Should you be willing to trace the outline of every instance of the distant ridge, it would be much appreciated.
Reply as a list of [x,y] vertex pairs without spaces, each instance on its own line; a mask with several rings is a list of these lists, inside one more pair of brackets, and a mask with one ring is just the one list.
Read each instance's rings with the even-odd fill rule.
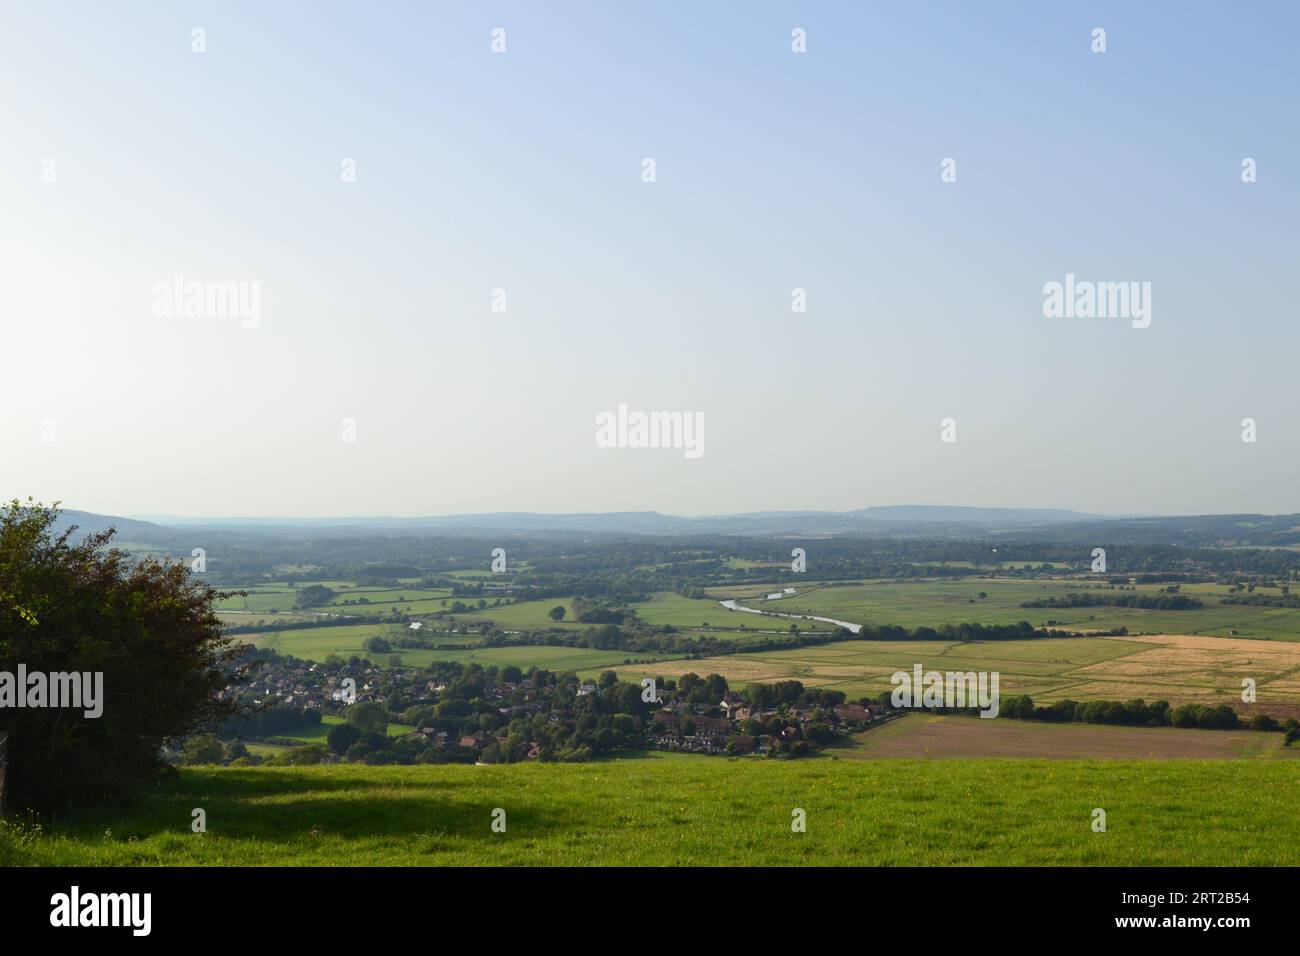
[[873,506],[849,512],[805,511],[773,511],[713,516],[674,516],[652,511],[559,514],[511,512],[419,517],[233,518],[155,516],[126,518],[73,510],[62,512],[61,526],[75,523],[86,533],[116,526],[120,542],[166,545],[188,551],[199,534],[207,541],[248,537],[312,539],[413,536],[501,537],[505,535],[554,534],[578,538],[602,535],[655,535],[683,537],[711,535],[786,537],[853,535],[859,537],[1012,540],[1039,540],[1092,546],[1098,543],[1136,543],[1199,547],[1247,546],[1300,547],[1300,515],[1231,514],[1183,516],[1093,515],[1066,509],[972,507],[933,505]]
[[916,505],[899,505],[870,507],[849,513],[882,520],[961,522],[1028,524],[1050,524],[1089,520],[1106,520],[1107,516],[1087,514],[1065,509],[1035,509]]
[[149,516],[140,519],[171,526],[200,525],[215,527],[371,527],[375,528],[490,527],[511,527],[523,530],[565,528],[598,530],[655,531],[699,528],[730,524],[740,525],[794,521],[853,521],[859,519],[878,521],[1007,524],[1051,524],[1072,521],[1107,520],[1106,516],[1088,514],[1064,509],[1030,509],[919,505],[873,506],[853,511],[764,511],[711,516],[674,516],[653,511],[564,513],[502,512],[410,517],[366,516],[304,518],[287,517],[224,518]]
[[124,517],[105,515],[79,510],[61,510],[54,529],[60,533],[73,524],[78,528],[74,539],[80,539],[87,535],[99,533],[112,528],[116,528],[118,540],[146,543],[153,543],[172,534],[171,529],[149,521]]

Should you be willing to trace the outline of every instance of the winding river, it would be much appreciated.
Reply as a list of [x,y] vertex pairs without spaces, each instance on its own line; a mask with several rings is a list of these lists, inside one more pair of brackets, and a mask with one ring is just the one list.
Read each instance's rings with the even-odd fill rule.
[[731,611],[738,611],[773,617],[797,620],[810,620],[840,626],[857,635],[861,630],[861,625],[821,616],[794,614],[766,611],[741,605],[735,598],[718,602],[725,608]]

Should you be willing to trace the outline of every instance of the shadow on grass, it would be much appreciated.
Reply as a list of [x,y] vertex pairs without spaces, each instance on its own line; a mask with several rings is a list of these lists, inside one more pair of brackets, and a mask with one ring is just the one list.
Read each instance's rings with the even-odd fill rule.
[[[52,823],[49,831],[74,839],[95,839],[110,831],[117,840],[144,840],[163,834],[190,835],[193,809],[205,810],[208,832],[224,839],[290,842],[311,837],[355,838],[411,837],[433,833],[451,837],[484,840],[499,836],[491,832],[492,810],[505,800],[495,800],[479,780],[382,781],[372,778],[305,773],[291,769],[276,771],[227,769],[223,770],[188,770],[129,806],[71,814]],[[561,816],[530,806],[506,805],[510,829],[536,832],[556,825]]]
[[663,752],[642,750],[622,750],[594,757],[588,762],[595,763],[621,762],[630,760],[637,761],[663,758]]

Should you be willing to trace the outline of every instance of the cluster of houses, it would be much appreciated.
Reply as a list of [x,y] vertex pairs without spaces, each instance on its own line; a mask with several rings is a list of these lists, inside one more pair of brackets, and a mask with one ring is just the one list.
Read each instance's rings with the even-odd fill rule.
[[[348,704],[369,701],[382,703],[389,697],[399,693],[411,700],[418,700],[445,689],[445,684],[429,680],[427,673],[414,669],[378,667],[365,661],[344,663],[328,670],[320,663],[288,657],[263,659],[249,678],[242,682],[228,684],[217,697],[260,706],[266,705],[316,709],[326,713],[336,713]],[[508,696],[514,685],[499,685],[494,689],[496,698]]]
[[[659,709],[644,715],[644,743],[651,748],[705,754],[760,754],[803,750],[824,743],[827,737],[861,730],[888,714],[880,703],[824,705],[787,703],[774,707],[757,706],[735,691],[727,691],[717,703],[697,703],[665,692]],[[358,659],[330,666],[286,657],[265,659],[247,682],[227,686],[221,696],[260,706],[281,706],[339,714],[350,703],[373,701],[381,704],[398,694],[410,701],[436,701],[447,686],[427,671],[398,668],[383,669]],[[481,703],[494,705],[503,727],[515,718],[545,715],[550,724],[574,720],[574,709],[562,701],[602,696],[602,690],[594,683],[579,684],[572,698],[556,699],[553,690],[535,687],[526,679],[521,684],[498,680],[485,686]],[[408,740],[441,750],[458,748],[480,754],[494,743],[504,752],[513,747],[508,759],[539,759],[543,747],[536,741],[512,742],[499,731],[452,732],[427,725],[405,735]]]
[[[864,705],[847,703],[831,707],[785,705],[779,708],[765,708],[751,704],[739,693],[728,691],[714,709],[677,700],[666,701],[663,708],[652,715],[650,743],[658,749],[710,754],[765,754],[802,741],[811,741],[810,728],[815,724],[843,733],[865,729],[871,722],[884,716],[884,707],[876,702]],[[746,732],[757,728],[768,729],[768,733]],[[721,716],[713,716],[710,711],[717,711]]]

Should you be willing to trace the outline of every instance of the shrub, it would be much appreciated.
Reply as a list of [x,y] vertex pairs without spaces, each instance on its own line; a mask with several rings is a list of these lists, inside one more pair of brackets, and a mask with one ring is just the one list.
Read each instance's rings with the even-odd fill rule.
[[159,754],[164,742],[211,730],[236,707],[216,696],[234,677],[230,638],[223,636],[214,603],[224,596],[192,578],[187,565],[132,557],[110,546],[112,530],[73,540],[73,526],[56,532],[57,510],[13,501],[0,512],[0,671],[15,673],[20,662],[31,672],[72,672],[102,674],[102,715],[92,719],[76,708],[13,708],[3,714],[9,735],[8,804],[15,809],[54,810],[70,804],[92,804],[129,796],[167,769]]

